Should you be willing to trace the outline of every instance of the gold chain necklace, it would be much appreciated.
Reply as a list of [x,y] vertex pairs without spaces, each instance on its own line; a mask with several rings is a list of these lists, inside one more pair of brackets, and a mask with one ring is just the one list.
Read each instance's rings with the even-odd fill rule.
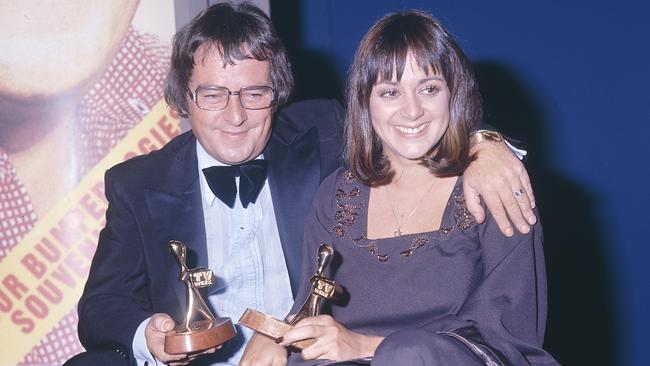
[[[402,225],[399,220],[394,209],[388,190],[388,185],[384,186],[385,190],[386,198],[388,201],[394,219],[397,225],[397,229],[394,233],[394,236],[397,237],[402,235],[401,227]],[[409,213],[403,220],[408,221],[411,217],[417,210],[421,206],[424,201],[424,197],[430,192],[434,185],[435,179],[427,189],[420,197],[417,204]]]

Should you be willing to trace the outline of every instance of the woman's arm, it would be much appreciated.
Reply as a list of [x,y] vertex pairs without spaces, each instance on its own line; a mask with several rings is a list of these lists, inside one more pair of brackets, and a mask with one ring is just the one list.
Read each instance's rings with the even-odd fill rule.
[[[336,202],[332,199],[337,180],[341,178],[343,171],[338,170],[323,181],[314,199],[313,206],[305,221],[305,226],[304,230],[302,267],[299,287],[290,314],[296,314],[305,302],[311,290],[311,285],[309,278],[314,274],[317,256],[318,248],[322,242],[331,244],[331,234],[327,227],[328,223],[333,222],[332,216]],[[280,345],[273,340],[262,336],[255,335],[248,345],[241,360],[241,365],[251,366],[284,365],[287,361],[287,350],[285,346],[293,342],[284,342]],[[324,274],[329,277],[330,272],[328,267]],[[289,334],[289,339],[301,340]]]
[[283,345],[278,344],[272,339],[263,335],[255,334],[248,343],[239,364],[241,366],[283,366],[287,364],[287,359],[288,355],[287,350]]
[[484,224],[478,226],[477,236],[481,246],[481,255],[483,270],[483,278],[455,315],[442,318],[423,324],[422,328],[440,334],[454,338],[458,347],[466,347],[481,358],[493,359],[497,365],[504,364],[526,365],[531,364],[553,364],[557,362],[542,349],[547,309],[546,298],[546,278],[542,245],[543,239],[541,226],[538,222],[527,235],[516,233],[512,238],[507,238],[502,235],[494,219],[489,214]]
[[373,356],[377,348],[382,341],[383,337],[361,334],[349,330],[328,315],[321,315],[319,316],[306,318],[297,323],[295,327],[284,335],[281,344],[285,346],[288,346],[297,341],[308,339],[316,339],[315,343],[303,349],[301,353],[303,359],[308,360],[315,359],[346,360]]
[[[316,342],[302,350],[302,358],[306,360],[315,359],[323,359],[340,360],[371,356],[382,338],[363,335],[349,330],[328,315],[319,316],[306,318],[297,323],[294,329],[285,334],[281,343],[283,345],[289,345],[296,341],[315,337]],[[304,235],[303,265],[300,286],[291,314],[297,313],[308,297],[311,290],[310,278],[315,272],[318,249],[322,243],[333,244],[333,234],[330,227],[332,222],[336,222],[335,215],[337,202],[333,199],[337,193],[336,188],[339,179],[344,179],[345,170],[341,169],[324,180],[315,198],[313,208],[306,220]],[[324,275],[331,278],[332,268],[326,268]]]

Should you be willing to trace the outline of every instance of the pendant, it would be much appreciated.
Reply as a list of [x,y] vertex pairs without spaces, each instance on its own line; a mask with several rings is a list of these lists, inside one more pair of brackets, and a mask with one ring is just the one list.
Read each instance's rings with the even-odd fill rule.
[[401,236],[402,235],[401,228],[399,225],[396,231],[394,231],[394,236],[397,237]]

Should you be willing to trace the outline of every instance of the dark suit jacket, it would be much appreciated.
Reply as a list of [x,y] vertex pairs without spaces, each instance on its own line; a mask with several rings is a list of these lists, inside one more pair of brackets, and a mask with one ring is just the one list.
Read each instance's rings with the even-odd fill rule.
[[[109,203],[106,215],[106,226],[101,232],[97,249],[83,294],[79,303],[79,338],[87,349],[115,349],[133,362],[131,345],[138,325],[154,313],[167,313],[180,322],[185,304],[184,286],[178,279],[179,267],[167,246],[170,239],[180,240],[188,246],[188,267],[207,266],[207,253],[196,152],[196,139],[191,131],[176,137],[159,151],[131,159],[108,170],[105,177],[106,196]],[[269,161],[269,183],[281,241],[293,291],[295,295],[301,269],[303,225],[319,183],[339,165],[341,140],[342,110],[337,101],[315,100],[289,105],[279,112],[274,123],[272,135],[264,154]]]

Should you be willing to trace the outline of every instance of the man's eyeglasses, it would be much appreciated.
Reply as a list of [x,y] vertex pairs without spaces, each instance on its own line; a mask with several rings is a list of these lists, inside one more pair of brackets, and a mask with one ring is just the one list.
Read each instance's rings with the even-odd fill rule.
[[196,104],[198,108],[205,110],[216,111],[226,108],[229,102],[231,94],[239,96],[239,100],[241,105],[244,109],[253,110],[265,109],[271,107],[275,100],[275,92],[273,88],[268,86],[256,86],[244,87],[237,91],[230,91],[228,88],[215,86],[200,86],[193,92],[189,91],[192,99]]

